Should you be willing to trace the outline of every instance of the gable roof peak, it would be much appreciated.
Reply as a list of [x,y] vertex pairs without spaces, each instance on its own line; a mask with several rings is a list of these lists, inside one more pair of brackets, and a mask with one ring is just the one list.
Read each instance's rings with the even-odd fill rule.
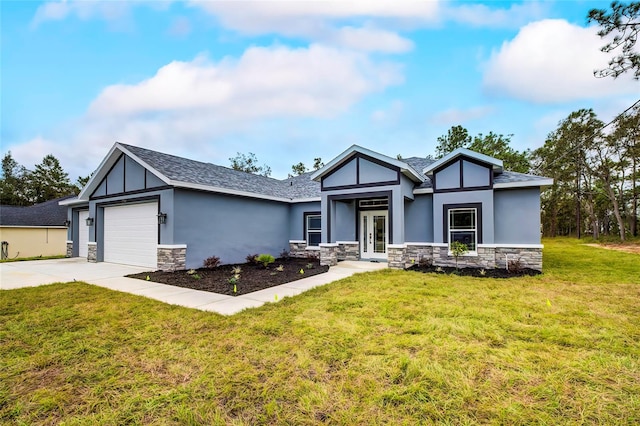
[[412,166],[405,162],[354,144],[337,156],[327,164],[312,174],[311,179],[315,181],[320,181],[322,177],[339,167],[351,158],[354,154],[359,153],[399,168],[402,174],[403,174],[415,182],[423,182],[424,178]]
[[503,170],[503,161],[499,159],[465,148],[458,148],[425,167],[423,171],[424,175],[432,175],[435,170],[455,159],[459,157],[465,157],[470,158],[479,162],[484,163],[491,167],[494,172],[501,173]]

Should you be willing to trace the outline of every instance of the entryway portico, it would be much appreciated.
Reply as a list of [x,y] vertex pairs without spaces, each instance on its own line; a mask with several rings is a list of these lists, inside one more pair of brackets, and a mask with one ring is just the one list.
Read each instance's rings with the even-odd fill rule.
[[321,238],[320,251],[321,263],[331,265],[340,260],[370,260],[387,261],[389,244],[404,244],[404,205],[407,200],[413,200],[413,189],[416,183],[422,182],[421,176],[406,164],[397,160],[357,146],[352,146],[311,177],[321,183]]

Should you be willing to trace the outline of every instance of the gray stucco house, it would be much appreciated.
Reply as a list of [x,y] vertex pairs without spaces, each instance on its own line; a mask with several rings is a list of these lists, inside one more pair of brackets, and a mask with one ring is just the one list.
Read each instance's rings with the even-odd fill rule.
[[384,261],[394,268],[404,268],[425,257],[437,265],[452,265],[454,260],[449,251],[449,241],[463,241],[470,251],[458,262],[466,265],[487,268],[504,268],[509,260],[519,259],[523,266],[542,270],[542,246],[540,242],[540,189],[553,181],[543,177],[506,171],[501,160],[461,148],[436,161],[415,157],[398,160],[355,145],[343,152],[318,171],[282,180],[265,177],[116,142],[76,199],[62,201],[68,208],[69,229],[66,255],[87,257],[90,262],[113,262],[144,266],[152,269],[173,270],[200,267],[206,257],[219,256],[224,263],[240,263],[248,254],[265,253],[276,255],[285,250],[294,256],[319,256],[322,263],[331,265],[342,259]]

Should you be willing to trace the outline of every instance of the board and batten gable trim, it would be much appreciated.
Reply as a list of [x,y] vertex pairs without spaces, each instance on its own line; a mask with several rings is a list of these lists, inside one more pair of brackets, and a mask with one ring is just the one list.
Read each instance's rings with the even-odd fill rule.
[[434,171],[442,167],[442,165],[454,160],[461,156],[474,159],[491,166],[492,171],[502,172],[503,168],[503,161],[493,157],[463,148],[459,148],[446,155],[424,168],[422,172],[428,176],[434,173]]
[[419,173],[409,164],[397,159],[395,159],[355,144],[354,144],[341,153],[337,156],[333,158],[330,162],[320,169],[314,172],[311,176],[311,180],[318,181],[326,174],[330,172],[335,168],[339,168],[346,160],[347,162],[353,153],[360,153],[382,161],[386,164],[400,168],[401,173],[408,177],[415,182],[424,182],[424,177]]
[[97,171],[89,180],[78,196],[78,199],[86,201],[89,199],[89,194],[93,193],[117,162],[122,154],[129,156],[133,160],[152,173],[160,180],[168,184],[169,180],[168,178],[135,155],[118,142],[116,142],[111,148],[96,170]]
[[[378,186],[399,185],[401,169],[399,167],[384,161],[356,151],[350,156],[345,158],[341,165],[346,165],[351,161],[355,161],[355,173],[356,183],[354,184],[331,186],[325,186],[325,179],[331,176],[343,167],[336,167],[321,178],[321,191],[331,191],[349,189],[374,187]],[[377,182],[360,183],[360,160],[363,159],[379,166],[384,167],[395,172],[397,179]]]
[[[494,185],[494,174],[492,169],[485,163],[472,157],[468,157],[464,155],[460,155],[434,169],[433,168],[431,179],[432,179],[433,191],[436,193],[459,192],[483,190],[493,189]],[[464,176],[464,161],[483,167],[487,170],[489,177],[489,185],[471,186],[465,185]],[[450,188],[438,189],[437,174],[456,163],[458,164],[459,173],[458,180],[458,186],[454,188]]]

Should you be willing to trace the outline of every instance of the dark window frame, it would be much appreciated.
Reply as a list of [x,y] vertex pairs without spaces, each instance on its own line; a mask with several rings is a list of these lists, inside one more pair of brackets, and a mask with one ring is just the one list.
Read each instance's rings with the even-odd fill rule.
[[449,224],[449,210],[466,209],[476,209],[476,249],[473,253],[477,252],[477,246],[483,243],[483,234],[482,230],[483,226],[482,217],[482,203],[464,203],[460,204],[443,204],[443,242],[450,244],[449,237],[450,233]]
[[303,212],[303,236],[308,246],[316,247],[320,246],[315,244],[311,245],[309,238],[309,232],[316,233],[321,235],[322,231],[322,227],[316,230],[308,230],[308,218],[314,216],[318,216],[321,221],[322,216],[320,211],[315,211],[311,212]]

